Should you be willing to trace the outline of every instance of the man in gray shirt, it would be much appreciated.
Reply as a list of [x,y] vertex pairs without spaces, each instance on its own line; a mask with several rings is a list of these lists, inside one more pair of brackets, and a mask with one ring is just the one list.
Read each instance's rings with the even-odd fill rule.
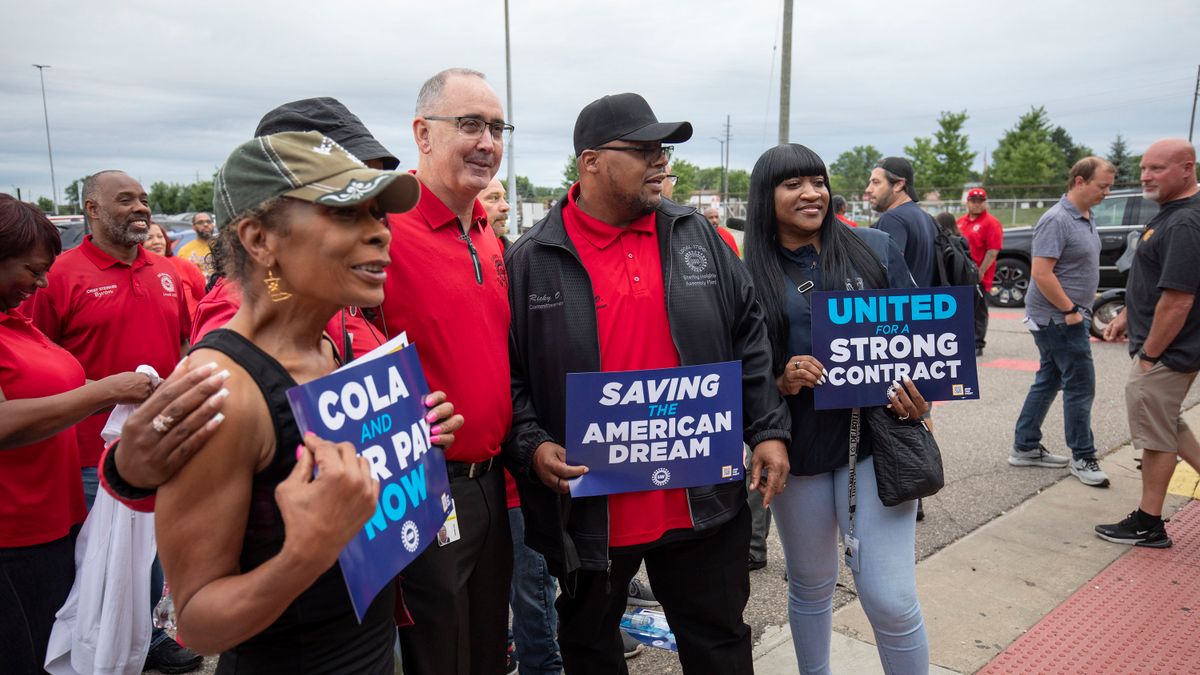
[[[1098,288],[1100,239],[1090,211],[1108,195],[1116,176],[1112,163],[1093,155],[1079,160],[1068,173],[1068,192],[1042,216],[1035,228],[1032,245],[1032,279],[1026,299],[1027,321],[1040,355],[1040,365],[1016,423],[1014,445],[1007,462],[1014,466],[1066,467],[1087,486],[1107,487],[1110,481],[1097,462],[1090,421],[1095,389],[1095,375],[1089,336],[1090,308]],[[1063,390],[1064,432],[1072,458],[1049,453],[1042,444],[1041,426],[1059,389]]]

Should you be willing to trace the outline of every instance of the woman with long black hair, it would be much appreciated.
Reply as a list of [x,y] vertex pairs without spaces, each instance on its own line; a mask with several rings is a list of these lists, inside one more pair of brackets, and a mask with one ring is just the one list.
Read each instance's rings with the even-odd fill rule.
[[[788,402],[792,418],[791,475],[788,489],[776,496],[772,509],[785,552],[789,587],[789,621],[801,673],[829,673],[833,594],[838,576],[838,532],[852,532],[858,548],[854,579],[864,610],[871,621],[884,670],[889,673],[924,673],[928,671],[928,644],[916,591],[914,551],[916,501],[886,508],[879,499],[870,447],[858,447],[856,466],[857,505],[851,522],[849,480],[850,409],[815,411],[813,389],[825,383],[825,368],[812,354],[809,291],[914,287],[913,281],[900,250],[888,234],[868,228],[850,228],[838,221],[830,208],[829,175],[822,158],[805,146],[793,144],[774,147],[761,156],[752,171],[745,238],[745,261],[752,274],[771,338],[777,386]],[[912,382],[907,380],[894,388],[889,408],[899,419],[919,418],[929,407]]]

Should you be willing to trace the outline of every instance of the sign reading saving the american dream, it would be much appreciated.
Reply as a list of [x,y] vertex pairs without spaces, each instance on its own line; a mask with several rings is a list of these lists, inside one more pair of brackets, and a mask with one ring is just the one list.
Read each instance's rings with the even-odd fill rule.
[[288,399],[301,433],[311,431],[328,442],[350,442],[370,464],[371,473],[381,483],[380,500],[372,517],[339,555],[340,566],[359,622],[378,592],[434,540],[451,510],[451,497],[444,456],[441,448],[430,444],[430,430],[423,398],[428,389],[414,345],[397,350],[402,343],[394,340],[326,376],[287,391]]
[[567,374],[567,422],[566,463],[588,466],[588,473],[568,482],[573,497],[702,486],[743,479],[741,363],[736,361],[695,366],[623,372],[575,373]]
[[812,292],[812,323],[813,355],[828,371],[827,381],[814,389],[816,409],[832,409],[883,405],[888,403],[887,390],[893,381],[902,381],[905,376],[911,378],[927,401],[973,399],[979,398],[974,346],[974,288],[965,286],[922,289]]

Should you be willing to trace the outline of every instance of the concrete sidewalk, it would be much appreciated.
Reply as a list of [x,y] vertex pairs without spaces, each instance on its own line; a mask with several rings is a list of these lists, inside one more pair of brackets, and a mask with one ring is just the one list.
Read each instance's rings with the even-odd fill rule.
[[[1126,444],[1100,461],[1113,484],[1107,489],[1089,487],[1070,476],[917,564],[917,583],[930,643],[931,673],[976,672],[1130,548],[1099,539],[1093,532],[1094,524],[1119,521],[1137,506],[1142,484],[1133,448]],[[857,600],[835,612],[831,667],[834,673],[882,673],[869,624]],[[798,672],[788,626],[765,630],[755,650],[755,672],[767,674]],[[1180,488],[1168,496],[1165,513],[1170,515],[1187,503],[1197,487],[1192,485],[1192,492]],[[1200,406],[1184,413],[1191,427],[1200,429]],[[1189,470],[1181,469],[1186,484]]]

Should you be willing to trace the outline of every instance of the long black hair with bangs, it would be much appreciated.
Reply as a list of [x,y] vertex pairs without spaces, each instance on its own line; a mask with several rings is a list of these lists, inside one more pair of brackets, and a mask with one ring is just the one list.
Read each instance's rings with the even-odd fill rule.
[[[766,319],[776,373],[781,371],[790,355],[786,353],[788,338],[787,294],[797,292],[784,271],[777,236],[778,226],[775,209],[775,188],[789,178],[819,176],[829,185],[828,169],[822,159],[809,148],[798,144],[783,144],[767,150],[757,161],[751,175],[744,243],[744,259],[751,273]],[[820,262],[824,290],[845,290],[849,282],[857,289],[861,278],[862,288],[886,288],[888,284],[884,269],[878,257],[864,241],[836,218],[831,203],[820,226]]]

